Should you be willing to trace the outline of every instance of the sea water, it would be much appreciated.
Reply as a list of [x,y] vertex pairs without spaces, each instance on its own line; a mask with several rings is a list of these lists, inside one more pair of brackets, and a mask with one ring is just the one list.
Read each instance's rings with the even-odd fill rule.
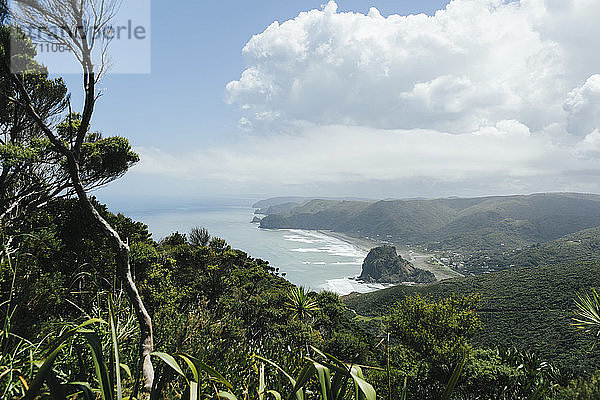
[[173,232],[188,233],[194,226],[205,227],[211,235],[223,238],[234,248],[242,250],[252,257],[266,260],[291,282],[317,291],[329,290],[342,295],[354,292],[367,292],[382,288],[384,285],[359,283],[354,278],[360,274],[362,265],[366,252],[343,240],[315,231],[288,229],[262,229],[255,223],[250,223],[254,215],[254,210],[248,206],[226,206],[212,204],[154,210],[127,210],[126,215],[147,224],[155,240],[159,240]]

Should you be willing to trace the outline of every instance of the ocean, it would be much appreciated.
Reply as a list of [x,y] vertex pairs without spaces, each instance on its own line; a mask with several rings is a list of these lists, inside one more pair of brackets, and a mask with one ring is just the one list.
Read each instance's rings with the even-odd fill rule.
[[211,235],[223,238],[234,248],[245,251],[252,257],[266,260],[281,273],[285,273],[285,278],[294,284],[304,286],[316,291],[328,290],[343,295],[354,291],[363,293],[383,288],[383,285],[360,283],[353,279],[360,274],[362,262],[366,255],[364,251],[345,241],[316,231],[289,229],[260,229],[256,223],[250,223],[254,215],[254,210],[250,206],[205,204],[186,207],[166,208],[155,210],[129,210],[125,214],[148,225],[154,239],[159,240],[173,232],[188,233],[194,226],[205,227]]

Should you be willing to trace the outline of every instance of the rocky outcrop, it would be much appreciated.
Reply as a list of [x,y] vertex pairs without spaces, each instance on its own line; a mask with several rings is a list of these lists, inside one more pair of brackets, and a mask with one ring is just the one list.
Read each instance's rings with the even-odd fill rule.
[[362,267],[362,271],[359,279],[369,282],[384,283],[400,283],[405,282],[428,283],[435,281],[435,277],[431,272],[416,268],[406,260],[401,257],[394,246],[382,246],[371,249],[364,261]]

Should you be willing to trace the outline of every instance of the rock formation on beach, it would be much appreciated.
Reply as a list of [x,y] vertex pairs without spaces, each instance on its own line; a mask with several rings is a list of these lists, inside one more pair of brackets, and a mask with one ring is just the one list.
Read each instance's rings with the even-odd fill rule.
[[426,283],[435,282],[435,277],[431,272],[416,268],[406,260],[397,254],[396,247],[387,245],[371,249],[364,261],[362,267],[362,271],[359,279],[369,282],[384,283],[400,283],[405,282]]

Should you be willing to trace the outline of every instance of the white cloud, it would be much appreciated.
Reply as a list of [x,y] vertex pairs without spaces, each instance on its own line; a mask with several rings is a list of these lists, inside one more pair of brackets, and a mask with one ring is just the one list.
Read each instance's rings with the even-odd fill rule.
[[[433,16],[420,15],[383,17],[373,8],[367,15],[338,11],[332,1],[322,10],[312,10],[282,23],[275,22],[260,34],[253,36],[242,51],[249,66],[238,80],[227,84],[228,100],[243,107],[245,118],[254,121],[256,130],[279,129],[301,121],[323,124],[349,124],[388,129],[431,128],[456,133],[468,132],[484,124],[505,119],[517,119],[536,131],[562,118],[562,105],[570,83],[583,81],[590,75],[566,78],[569,53],[559,40],[570,41],[567,34],[557,36],[556,31],[568,32],[578,19],[559,19],[554,15],[565,11],[544,5],[542,0],[505,3],[500,0],[455,0]],[[275,117],[267,120],[258,117],[266,112]]]
[[567,99],[564,105],[564,109],[568,112],[568,122],[567,129],[571,134],[585,136],[595,130],[600,129],[600,74],[595,74],[590,77],[583,85],[574,89],[568,94]]
[[[269,188],[270,192],[277,192],[277,187],[320,184],[322,188],[335,183],[358,184],[373,180],[399,184],[415,179],[459,184],[469,180],[475,182],[493,182],[500,178],[505,184],[507,179],[532,182],[560,174],[572,168],[586,170],[600,168],[600,162],[581,156],[581,151],[591,150],[589,146],[577,152],[530,133],[529,128],[517,121],[505,120],[470,133],[458,135],[431,130],[388,130],[337,125],[315,126],[304,131],[302,135],[290,134],[259,136],[247,136],[236,144],[220,149],[205,149],[180,155],[176,158],[155,149],[140,148],[142,163],[132,172],[139,174],[155,174],[157,164],[164,168],[164,176],[194,181],[204,180],[212,182],[233,183],[244,189],[255,187]],[[590,136],[590,146],[597,145],[594,138]]]
[[154,174],[156,164],[169,176],[178,175],[195,181],[228,182],[241,187],[281,188],[295,186],[330,188],[351,187],[370,194],[369,188],[383,181],[391,197],[405,193],[401,186],[420,181],[453,187],[456,194],[464,194],[464,187],[479,187],[491,192],[505,191],[570,190],[600,191],[597,177],[600,171],[600,57],[597,46],[596,20],[600,19],[600,3],[596,0],[455,0],[433,16],[420,15],[384,17],[374,8],[367,14],[340,12],[332,1],[322,9],[305,12],[283,23],[274,22],[263,32],[252,37],[242,51],[248,66],[239,79],[227,84],[227,100],[241,109],[240,140],[234,145],[199,150],[175,158],[156,150],[142,149],[142,164],[135,172]]
[[593,158],[600,159],[600,130],[595,128],[590,134],[586,135],[584,139],[575,146],[575,154],[584,159]]

